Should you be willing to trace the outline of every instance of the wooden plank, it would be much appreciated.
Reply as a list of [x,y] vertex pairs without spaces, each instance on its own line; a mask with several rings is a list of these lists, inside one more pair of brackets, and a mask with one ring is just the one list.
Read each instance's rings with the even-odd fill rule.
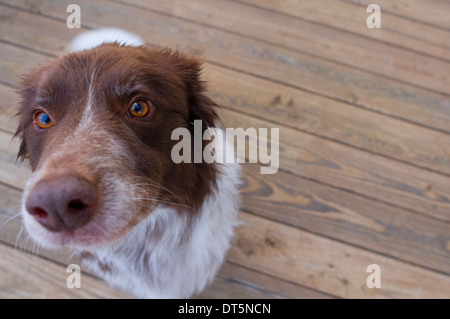
[[[280,165],[283,170],[302,176],[373,198],[411,209],[445,221],[450,221],[450,202],[448,192],[450,185],[450,179],[445,176],[423,170],[372,154],[309,135],[285,127],[280,130]],[[226,127],[275,127],[272,123],[262,120],[246,116],[230,110],[224,110],[223,119]]]
[[[242,2],[261,7],[316,23],[325,25],[388,43],[392,45],[410,49],[426,55],[438,57],[443,59],[450,60],[450,51],[449,32],[432,26],[383,11],[382,12],[382,24],[380,29],[369,29],[366,25],[366,20],[369,15],[366,11],[366,6],[356,6],[349,2],[331,0],[313,1],[308,1],[286,0],[282,1],[270,0],[242,0]],[[420,12],[425,7],[431,6],[428,2],[423,1],[411,4],[416,12]],[[446,15],[445,11],[440,15]]]
[[[234,105],[235,109],[244,109],[252,114],[262,116],[267,119],[278,119],[278,123],[286,124],[322,136],[406,162],[450,174],[450,150],[440,146],[450,144],[450,135],[434,132],[415,125],[369,112],[337,101],[328,99],[266,80],[244,75],[236,76],[236,72],[211,65],[211,73],[207,72],[208,79],[212,88],[212,94],[226,105]],[[42,20],[41,24],[52,30],[56,28],[53,24],[46,26],[47,20],[27,13],[21,13],[25,16],[17,20]],[[439,116],[440,121],[447,127],[450,120],[450,108],[439,108],[444,116]],[[420,104],[420,114],[428,118],[431,113]],[[14,37],[17,41],[22,33],[20,29],[22,24],[18,24],[14,29],[18,34]],[[55,47],[68,39],[60,35],[55,42]],[[245,104],[245,108],[235,103],[231,104],[230,96],[234,101],[238,100]],[[261,87],[268,88],[262,92]],[[447,111],[449,118],[444,117]],[[37,43],[42,50],[46,50]],[[435,105],[430,101],[429,105]]]
[[8,131],[13,133],[16,129],[18,124],[18,120],[15,116],[18,110],[19,100],[18,94],[16,93],[16,89],[13,88],[0,83],[0,128]]
[[[45,31],[41,29],[42,25],[40,20],[32,19],[28,19],[28,15],[22,15],[19,11],[10,9],[2,6],[0,17],[0,21],[5,25],[10,24],[9,28],[2,27],[0,30],[0,38],[7,40],[13,38],[5,36],[15,24],[21,24],[25,27],[26,31],[21,34],[21,44],[26,46],[30,43],[36,42],[36,34],[35,30],[39,30],[39,33],[46,36],[40,36],[38,42],[40,42],[42,47],[46,47],[51,46],[58,55],[62,54],[65,50],[65,43],[61,41],[61,37],[72,38],[83,31],[78,28],[69,29],[64,22],[64,27],[60,27],[63,25],[60,22],[48,19]],[[66,19],[69,14],[70,13],[66,13]]]
[[18,50],[17,47],[7,44],[0,42],[0,55],[1,57],[0,70],[1,77],[0,81],[17,86],[19,85],[21,80],[21,76],[22,76],[29,72],[31,68],[36,66],[48,60],[49,58],[31,51],[22,49]]
[[[263,274],[256,273],[237,265],[225,264],[212,284],[208,287],[200,294],[195,298],[329,298],[329,296],[316,291]],[[28,252],[32,251],[44,257],[48,260],[64,265],[76,263],[83,265],[77,257],[72,254],[70,250],[60,250],[52,251],[40,249],[39,251],[24,232],[20,233],[21,224],[21,220],[20,216],[14,217],[19,211],[20,203],[20,192],[0,184],[0,242],[2,242],[17,246],[18,252]],[[53,293],[53,286],[57,278],[48,278],[52,286],[41,286],[47,293]],[[39,295],[34,295],[35,291],[26,287],[19,287],[26,290],[33,298],[41,296]],[[11,297],[15,296],[15,292],[8,291],[3,297]],[[0,273],[0,283],[4,274]],[[26,278],[26,275],[20,276]]]
[[[204,76],[209,85],[210,91],[213,97],[219,104],[250,115],[268,120],[282,126],[287,126],[359,148],[420,166],[447,172],[450,167],[450,149],[442,146],[450,144],[450,135],[437,132],[409,123],[356,108],[347,104],[325,98],[263,79],[255,78],[245,74],[237,76],[233,71],[208,64],[205,69]],[[422,107],[420,112],[429,117],[427,109]]]
[[231,263],[225,262],[215,280],[210,287],[208,287],[199,295],[195,298],[216,298],[223,299],[228,298],[239,299],[243,298],[270,299],[288,298],[303,299],[325,299],[332,298],[331,296],[288,282],[260,273],[239,266]]
[[[450,11],[450,2],[439,0],[398,0],[394,1],[388,0],[379,0],[377,3],[383,11],[384,11],[407,18],[419,21],[425,24],[429,24],[441,28],[450,29],[450,20],[448,15]],[[368,0],[345,0],[347,1],[362,6],[366,7],[374,1]]]
[[[384,203],[364,198],[330,187],[306,180],[281,171],[269,178],[259,173],[260,165],[246,164],[243,171],[245,179],[245,186],[243,190],[243,209],[249,212],[335,239],[398,258],[426,267],[449,273],[450,265],[449,251],[445,244],[450,241],[449,233],[448,214],[441,216],[447,216],[447,223],[430,218],[433,214],[422,215],[408,212]],[[2,150],[3,159],[0,163],[0,181],[22,189],[30,173],[28,167],[24,164],[17,169],[13,161],[17,144],[12,144],[10,148]],[[0,141],[8,139],[8,134],[0,132]],[[16,238],[11,234],[11,241]]]
[[[270,239],[268,242],[267,240],[268,245],[272,245],[274,243],[271,243]],[[267,269],[271,269],[269,268],[272,267],[272,264],[271,266],[267,268]],[[265,270],[264,269],[260,270],[264,272]],[[252,245],[252,243],[249,244]],[[344,284],[346,283],[344,282],[343,282]]]
[[[288,297],[307,297],[323,295],[309,291],[305,293],[305,288],[299,288],[295,283],[344,297],[360,297],[425,298],[429,297],[446,298],[450,292],[448,285],[449,278],[432,272],[395,261],[389,258],[366,252],[360,249],[331,241],[312,234],[244,213],[240,214],[245,223],[237,229],[237,236],[228,258],[232,262],[269,274],[292,281],[295,285],[283,283],[279,286],[266,278],[255,280],[259,275],[239,268],[237,275],[229,269],[222,269],[221,278],[212,287],[215,291],[208,290],[204,293],[219,297],[229,296],[227,290],[215,290],[225,278],[237,278],[238,282],[242,281],[250,286],[250,291],[258,287],[252,296],[278,297],[283,294]],[[366,276],[365,267],[372,263],[378,263],[382,268],[383,283],[387,289],[383,286],[377,294],[363,286]],[[268,292],[261,293],[261,280],[265,285],[265,289],[270,288]],[[18,191],[9,190],[10,194],[2,189],[0,194],[9,195]],[[45,280],[54,283],[55,279],[49,278]],[[237,296],[248,297],[247,292]],[[22,286],[15,283],[16,287]],[[8,205],[14,205],[11,201]],[[419,274],[422,279],[418,280]]]
[[[244,37],[148,11],[119,4],[97,0],[86,2],[79,2],[83,9],[83,24],[93,27],[102,27],[107,24],[131,30],[128,21],[134,21],[132,29],[150,43],[160,46],[167,46],[189,52],[199,53],[212,63],[223,65],[294,86],[325,96],[385,114],[449,132],[450,107],[447,97],[364,72],[286,49]],[[69,2],[31,1],[20,0],[14,1],[14,5],[60,19],[63,25],[66,18],[65,8]],[[3,27],[10,31],[4,36],[16,39],[23,33],[26,26],[20,24],[14,25],[8,24]],[[53,47],[62,45],[59,41],[41,50],[58,50]],[[39,42],[35,41],[27,45],[39,46]],[[46,23],[42,22],[41,29],[45,31]],[[373,51],[383,53],[377,46]],[[71,39],[67,38],[65,44]],[[379,59],[384,58],[380,54]],[[236,78],[241,76],[237,73]],[[58,29],[66,28],[62,26]]]
[[[337,158],[351,156],[356,156],[352,159],[348,158],[344,159],[353,166],[358,163],[350,163],[359,158],[365,163],[371,163],[372,171],[367,173],[367,166],[359,165],[358,171],[363,171],[362,175],[353,173],[350,176],[358,175],[355,180],[349,180],[343,176],[341,181],[336,182],[334,171],[332,170],[321,176],[313,173],[314,164],[309,165],[311,169],[307,177],[325,181],[327,183],[341,187],[343,184],[346,189],[361,191],[368,196],[377,198],[413,209],[417,211],[434,214],[448,220],[448,199],[445,191],[441,191],[441,184],[443,189],[448,188],[448,182],[442,177],[428,173],[423,172],[419,170],[416,175],[421,176],[428,176],[417,180],[407,173],[406,183],[402,173],[400,173],[401,179],[397,179],[399,172],[394,168],[397,164],[391,161],[387,161],[383,158],[380,159],[382,163],[378,162],[378,158],[373,158],[369,155],[347,148],[340,150],[336,149],[341,146],[335,145],[327,141],[325,144],[319,139],[296,132],[295,135],[290,134],[291,130],[287,130],[288,136],[292,137],[294,141],[312,140],[320,145],[328,145],[336,150],[332,152],[338,152]],[[381,187],[371,187],[366,190],[360,188],[373,178],[373,174],[378,180],[380,172],[386,177],[382,179],[382,183]],[[13,51],[9,45],[0,45],[0,52],[15,52],[15,55],[25,55],[29,52],[23,53],[20,49],[14,48],[20,52]],[[295,161],[291,160],[287,170],[291,166],[297,174],[301,174],[298,166]],[[392,193],[390,189],[383,190],[384,184],[387,184],[396,190]],[[384,171],[387,163],[391,167],[388,176]],[[242,126],[243,122],[240,118],[239,121],[234,121],[235,125]],[[405,171],[411,171],[408,166],[400,165]],[[274,124],[264,124],[259,123],[256,125],[266,125],[265,127],[270,127]],[[399,189],[401,194],[406,192],[408,196],[399,196]],[[346,154],[341,154],[344,149]],[[263,127],[265,126],[252,126],[255,127]],[[307,154],[306,158],[311,157]],[[368,162],[366,156],[370,159]],[[411,202],[411,195],[413,199]]]
[[212,284],[209,286],[201,293],[192,297],[192,299],[270,299],[275,297],[265,292],[261,292],[257,290],[250,287],[245,287],[243,290],[243,286],[233,279],[228,279],[221,276],[217,275]]
[[16,159],[19,146],[19,139],[13,139],[11,134],[0,130],[0,166],[1,172],[0,181],[7,184],[17,187],[23,188],[27,179],[30,175],[31,171],[27,163],[16,163]]
[[[450,174],[450,150],[440,146],[450,144],[450,135],[432,131],[407,123],[370,112],[333,100],[328,99],[265,80],[243,75],[236,78],[236,72],[215,67],[209,77],[213,89],[212,93],[221,96],[225,94],[235,99],[240,97],[248,105],[258,108],[251,113],[257,115],[263,115],[267,119],[280,118],[277,123],[285,123],[303,130],[355,146],[369,151],[378,153],[420,166]],[[42,20],[41,24],[45,26],[48,19],[25,13],[20,13],[25,16],[17,20]],[[14,29],[18,34],[14,37],[17,41],[22,33],[20,30],[21,22]],[[56,40],[58,46],[68,39],[61,35]],[[422,113],[428,113],[426,109],[421,105]],[[49,24],[47,28],[55,29],[54,24]],[[268,89],[261,92],[261,86]],[[282,104],[281,96],[286,98]],[[441,108],[445,114],[447,108]],[[46,47],[38,47],[44,51]],[[235,108],[242,109],[239,104]],[[441,120],[447,119],[443,116]]]
[[[243,261],[259,269],[280,273],[281,269],[289,268],[289,272],[284,271],[283,274],[296,282],[306,282],[317,287],[322,287],[345,296],[359,298],[385,297],[394,298],[449,298],[449,278],[404,264],[400,264],[389,259],[346,248],[344,251],[338,244],[330,246],[320,244],[321,238],[309,238],[309,234],[293,233],[285,227],[246,215],[246,223],[251,222],[255,229],[246,228],[230,254],[233,261]],[[82,276],[82,289],[69,289],[64,285],[67,275],[65,268],[34,256],[24,254],[0,244],[0,253],[3,257],[0,261],[1,276],[0,281],[1,298],[71,298],[126,297],[105,287],[103,283],[87,276]],[[365,280],[368,274],[365,272],[367,265],[376,262],[380,264],[382,271],[382,288],[370,290],[365,287]],[[323,260],[318,255],[318,251],[331,258],[332,264],[322,264]],[[251,237],[252,241],[246,242],[245,237]]]
[[109,287],[102,281],[86,274],[81,270],[81,287],[71,289],[67,287],[66,281],[70,273],[66,272],[67,268],[66,266],[56,264],[49,261],[33,255],[18,251],[13,248],[0,244],[0,274],[0,298],[64,298],[129,298],[129,296],[123,293]]
[[255,215],[261,216],[317,234],[344,242],[386,255],[413,263],[418,265],[450,274],[450,251],[447,245],[450,241],[450,224],[421,215],[405,211],[397,207],[351,194],[282,172],[268,178],[260,174],[257,166],[246,164],[243,170],[245,181],[243,189],[242,209]]
[[277,45],[342,63],[402,81],[437,91],[449,92],[450,79],[447,75],[450,68],[450,63],[384,43],[376,42],[368,38],[336,29],[328,26],[320,25],[238,2],[231,2],[220,0],[195,0],[191,1],[171,0],[160,2],[141,0],[119,0],[119,2],[140,6],[158,12],[162,12],[194,22],[209,25]]
[[[450,178],[420,169],[388,159],[329,141],[288,128],[282,127],[280,137],[280,158],[281,168],[301,176],[321,181],[331,185],[408,208],[445,221],[449,221],[450,202],[447,191],[450,184]],[[0,158],[2,166],[6,168],[5,174],[1,177],[4,182],[17,187],[23,187],[24,180],[29,173],[28,169],[16,168],[14,161],[16,154],[17,144],[10,144],[11,136],[6,133],[0,133],[1,146],[3,153]],[[274,127],[273,123],[244,115],[224,108],[223,116],[225,127]],[[12,143],[18,143],[15,139]]]
[[[299,198],[301,202],[302,199],[303,198],[301,198],[294,193],[295,194],[290,196],[293,196],[295,198]],[[4,192],[0,192],[3,194],[4,194]],[[292,191],[288,191],[291,192],[292,194]],[[252,185],[254,185],[253,182]],[[10,196],[7,197],[10,198]],[[252,188],[255,186],[251,187]],[[360,220],[362,219],[361,217]]]
[[[450,297],[450,277],[436,273],[353,247],[311,234],[295,228],[275,223],[259,217],[244,213],[240,215],[244,222],[242,226],[237,229],[237,238],[228,256],[228,260],[262,272],[277,276],[281,276],[287,280],[346,298],[441,298],[445,299]],[[381,269],[381,288],[367,288],[366,281],[369,275],[366,270],[370,264],[378,264]]]
[[[252,271],[239,266],[226,263],[221,269],[211,285],[207,287],[203,292],[192,298],[231,298],[235,299],[300,298],[331,298],[330,296],[292,283],[286,282],[281,279]],[[39,253],[39,255],[44,255],[47,260],[51,260],[61,264],[70,264],[75,263],[80,264],[79,260],[73,257],[69,251],[55,251],[37,250],[31,242],[21,238],[18,245],[17,251],[26,253],[32,251]],[[9,237],[16,236],[20,228],[20,221],[15,220],[8,223],[6,231],[11,233]],[[16,244],[9,238],[5,239],[5,233],[3,230],[0,234],[0,241],[5,241],[11,244]],[[48,293],[53,293],[51,286],[41,286]],[[5,297],[15,297],[13,292],[5,292]],[[53,285],[57,279],[55,278],[49,278],[49,282]],[[29,291],[30,297],[36,298],[33,291]],[[0,224],[4,222],[1,214],[0,216]],[[26,278],[26,274],[22,274],[21,277]],[[2,273],[0,276],[0,282],[3,275]],[[22,290],[28,287],[21,287]],[[89,274],[89,272],[84,273]]]
[[[252,77],[244,74],[238,77],[234,71],[208,64],[204,75],[209,84],[212,96],[221,104],[239,111],[243,110],[248,114],[260,117],[322,136],[360,148],[428,168],[443,167],[442,170],[450,170],[450,150],[441,146],[450,144],[450,135],[425,129],[415,125],[356,108],[343,103],[331,100],[265,80]],[[0,81],[9,82],[9,73],[14,72],[26,73],[32,66],[25,63],[21,69],[14,68],[0,76]],[[14,54],[10,45],[0,44],[0,52]],[[0,108],[6,109],[10,114],[12,109],[8,99],[4,99]],[[18,49],[18,56],[23,55],[22,50]],[[266,89],[261,91],[261,86]],[[422,108],[425,114],[426,109]]]

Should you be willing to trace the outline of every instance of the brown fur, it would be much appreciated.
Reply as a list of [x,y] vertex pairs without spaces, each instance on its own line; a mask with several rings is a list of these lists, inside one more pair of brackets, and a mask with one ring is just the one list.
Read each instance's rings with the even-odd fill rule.
[[[210,190],[210,183],[214,182],[216,173],[214,165],[204,163],[196,164],[174,164],[170,156],[172,147],[178,141],[171,141],[171,133],[175,128],[184,127],[193,131],[192,122],[197,119],[202,120],[203,128],[212,127],[217,123],[216,104],[206,96],[205,85],[198,79],[202,64],[196,59],[166,50],[157,51],[144,47],[132,47],[115,44],[104,44],[94,49],[72,53],[59,59],[53,60],[37,68],[23,80],[22,98],[19,110],[20,122],[16,134],[21,140],[18,159],[28,159],[33,171],[41,167],[49,156],[55,152],[74,131],[82,119],[83,110],[88,102],[90,76],[95,72],[92,90],[93,94],[91,103],[100,126],[125,146],[129,158],[122,158],[123,165],[113,165],[107,169],[118,170],[126,169],[126,173],[136,175],[136,180],[149,179],[167,189],[159,194],[159,199],[177,205],[185,205],[197,210]],[[83,158],[93,157],[99,154],[84,154],[84,152],[102,153],[102,148],[94,148],[87,145],[81,145],[71,150],[70,157],[54,163],[58,170],[65,173],[75,170],[92,182],[99,181],[102,171],[96,170],[94,162],[86,163]],[[147,100],[153,108],[151,115],[144,118],[132,118],[127,115],[127,110],[131,102],[138,97]],[[33,122],[33,118],[37,111],[43,109],[52,117],[53,126],[44,130],[37,128]],[[149,192],[155,192],[151,186],[142,186]]]

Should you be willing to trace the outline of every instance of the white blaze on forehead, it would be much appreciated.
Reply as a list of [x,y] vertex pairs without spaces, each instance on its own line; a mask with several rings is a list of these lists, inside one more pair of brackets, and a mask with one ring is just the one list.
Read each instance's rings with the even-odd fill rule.
[[95,77],[97,69],[96,67],[95,67],[90,76],[89,82],[87,103],[83,111],[83,114],[77,127],[74,133],[75,135],[80,133],[83,129],[86,129],[93,120],[93,111],[92,113],[93,105],[93,94],[94,94],[93,90]]
[[[92,162],[99,162],[111,160],[111,154],[124,156],[125,151],[124,146],[117,137],[106,130],[104,122],[102,125],[101,117],[96,116],[95,99],[95,84],[97,73],[97,67],[95,67],[88,78],[88,86],[86,102],[83,106],[82,114],[77,125],[74,130],[67,131],[63,141],[45,161],[49,163],[56,161],[58,163],[66,157],[75,156],[79,158],[87,155],[76,153],[75,149],[84,149],[83,153],[90,154],[83,160],[85,163]],[[105,150],[105,145],[109,146]],[[44,166],[49,166],[44,163]]]

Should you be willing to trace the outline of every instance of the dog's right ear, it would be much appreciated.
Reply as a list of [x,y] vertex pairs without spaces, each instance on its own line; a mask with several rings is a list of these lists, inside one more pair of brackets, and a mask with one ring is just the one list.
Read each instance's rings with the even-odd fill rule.
[[182,75],[185,86],[187,97],[187,101],[189,112],[189,120],[191,124],[195,120],[201,120],[205,126],[204,130],[208,127],[216,127],[220,120],[217,113],[219,106],[208,96],[207,92],[206,83],[199,78],[203,68],[203,61],[195,57],[181,55],[175,54],[181,66],[181,70],[180,74]]

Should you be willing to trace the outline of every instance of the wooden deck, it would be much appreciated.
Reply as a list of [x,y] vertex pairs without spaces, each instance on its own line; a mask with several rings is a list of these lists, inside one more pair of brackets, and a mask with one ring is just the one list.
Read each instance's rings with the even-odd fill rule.
[[[261,175],[257,164],[244,164],[245,182],[240,216],[243,221],[225,263],[213,284],[197,297],[204,298],[450,298],[450,2],[443,0],[331,0],[309,1],[287,0],[176,0],[154,1],[140,0],[96,1],[80,0],[82,29],[66,28],[67,6],[75,1],[31,0],[0,0],[0,227],[0,298],[128,298],[87,273],[82,274],[82,289],[66,288],[67,265],[78,261],[66,251],[56,252],[37,250],[21,229],[19,210],[21,191],[29,172],[26,164],[16,165],[17,140],[10,142],[16,126],[17,87],[21,76],[40,63],[63,54],[66,46],[75,35],[87,29],[109,26],[120,27],[139,34],[151,45],[166,46],[203,56],[206,62],[203,78],[208,81],[212,97],[223,107],[223,118],[226,127],[280,128],[280,171],[273,175]],[[366,27],[366,6],[373,1],[381,6],[381,30]],[[381,288],[368,289],[366,267],[377,263],[381,268]]]

